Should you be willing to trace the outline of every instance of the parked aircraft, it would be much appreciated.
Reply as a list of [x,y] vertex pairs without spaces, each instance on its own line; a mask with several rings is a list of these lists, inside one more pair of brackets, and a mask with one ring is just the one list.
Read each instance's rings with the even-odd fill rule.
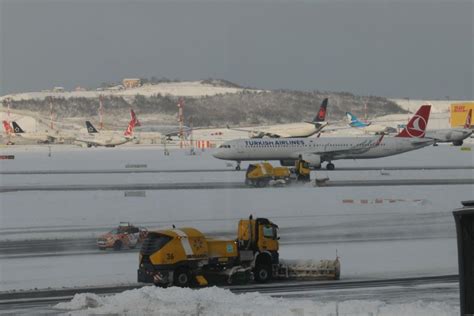
[[13,121],[12,123],[14,136],[18,136],[27,139],[33,140],[44,144],[53,143],[59,141],[60,137],[60,135],[55,135],[48,132],[27,132],[21,128],[19,124],[17,122]]
[[296,123],[282,124],[264,127],[250,128],[233,128],[227,127],[230,129],[239,131],[248,132],[250,138],[261,138],[265,137],[274,138],[289,138],[308,137],[321,131],[327,124],[325,120],[328,102],[328,98],[325,98],[322,102],[318,113],[312,121],[307,121],[300,123]]
[[308,138],[272,139],[266,140],[244,139],[232,140],[221,145],[213,155],[218,159],[238,161],[236,169],[240,171],[240,162],[252,160],[280,160],[282,165],[294,165],[295,160],[302,159],[309,163],[313,168],[320,168],[322,163],[326,161],[328,170],[333,170],[335,167],[332,161],[340,159],[365,159],[385,157],[418,149],[433,144],[435,140],[423,138],[429,117],[431,106],[423,105],[412,118],[404,130],[394,137],[384,137],[384,135],[376,137],[330,137]]
[[473,131],[471,128],[472,109],[470,109],[466,117],[465,125],[461,128],[455,128],[432,130],[428,130],[425,137],[431,138],[435,140],[435,145],[438,143],[447,143],[452,142],[454,146],[460,146],[463,144],[463,140],[467,138],[472,135]]
[[111,133],[103,134],[98,132],[91,122],[87,121],[86,122],[87,129],[89,133],[87,136],[81,136],[75,139],[78,142],[85,143],[89,147],[95,147],[100,146],[109,147],[113,147],[124,144],[133,140],[133,132],[134,128],[137,123],[137,120],[132,118],[129,123],[127,128],[124,133],[123,136],[116,133]]

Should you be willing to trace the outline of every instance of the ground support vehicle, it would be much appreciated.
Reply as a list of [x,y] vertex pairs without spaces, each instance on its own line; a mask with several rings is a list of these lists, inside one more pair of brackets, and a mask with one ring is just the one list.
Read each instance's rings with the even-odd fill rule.
[[250,164],[246,172],[246,176],[245,183],[250,186],[260,187],[264,187],[268,185],[285,185],[295,181],[304,182],[310,181],[310,170],[308,164],[303,160],[296,160],[294,168],[282,167],[273,167],[270,163],[266,162],[255,164]]
[[133,249],[145,239],[148,233],[147,229],[142,227],[137,227],[127,222],[121,222],[117,228],[112,230],[109,232],[98,237],[97,241],[97,245],[100,250],[106,250],[107,248],[111,248],[117,251],[124,248],[128,248]]
[[299,262],[287,263],[280,261],[279,254],[279,245],[278,226],[265,218],[254,219],[250,217],[239,221],[238,228],[238,235],[236,239],[217,239],[207,237],[195,228],[185,228],[154,231],[150,231],[142,246],[139,257],[138,282],[151,283],[160,286],[186,286],[216,284],[240,284],[255,281],[261,283],[267,282],[273,279],[292,279],[299,278],[316,280],[321,279],[337,280],[340,276],[340,264],[338,259],[303,263]]

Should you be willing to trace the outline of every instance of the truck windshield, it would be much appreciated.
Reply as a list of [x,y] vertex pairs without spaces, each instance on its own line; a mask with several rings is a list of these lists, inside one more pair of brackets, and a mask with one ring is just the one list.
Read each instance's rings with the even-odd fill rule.
[[149,233],[147,238],[146,239],[143,243],[141,250],[142,254],[149,255],[163,248],[172,238],[168,236],[156,233]]

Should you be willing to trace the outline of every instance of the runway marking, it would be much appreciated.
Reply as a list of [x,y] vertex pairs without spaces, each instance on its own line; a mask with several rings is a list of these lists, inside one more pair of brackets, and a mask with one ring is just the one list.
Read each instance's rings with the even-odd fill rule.
[[[309,184],[297,184],[279,187],[272,187],[256,188],[250,187],[241,182],[201,182],[197,183],[179,183],[169,184],[165,183],[127,184],[106,184],[70,185],[66,184],[56,185],[6,185],[0,186],[0,193],[13,192],[36,191],[115,191],[142,190],[193,190],[226,189],[259,189],[263,190],[276,189],[284,189],[288,187],[294,187],[298,186],[308,188],[313,186]],[[316,186],[318,187],[351,187],[390,186],[413,186],[442,185],[470,185],[474,184],[474,178],[469,178],[465,179],[411,179],[377,180],[343,180],[327,181]]]
[[[247,170],[242,170],[238,171],[230,168],[216,169],[183,169],[179,170],[161,169],[133,169],[119,169],[75,170],[32,170],[10,171],[1,170],[0,174],[5,175],[26,175],[71,174],[117,174],[140,173],[181,173],[204,172],[244,172]],[[389,170],[394,171],[401,170],[399,171],[408,170],[474,170],[474,166],[410,166],[398,167],[394,166],[390,167],[382,167],[339,167],[331,172],[344,171],[368,171]],[[326,171],[324,168],[319,171]]]

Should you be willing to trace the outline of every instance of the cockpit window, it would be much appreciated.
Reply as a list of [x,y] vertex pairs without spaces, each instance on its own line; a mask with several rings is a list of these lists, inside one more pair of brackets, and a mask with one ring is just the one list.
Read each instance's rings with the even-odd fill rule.
[[219,148],[231,148],[231,146],[229,145],[220,145]]

